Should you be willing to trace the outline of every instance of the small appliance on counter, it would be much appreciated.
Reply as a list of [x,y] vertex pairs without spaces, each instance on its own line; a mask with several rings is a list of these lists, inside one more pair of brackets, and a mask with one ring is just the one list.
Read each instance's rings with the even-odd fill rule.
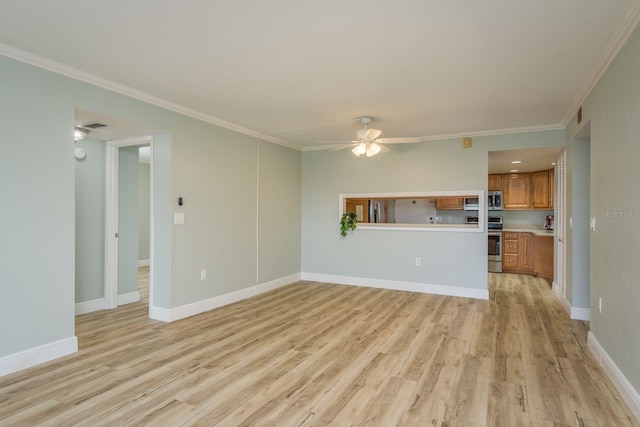
[[543,225],[543,229],[548,230],[553,230],[554,228],[554,215],[547,215],[545,219],[545,221]]

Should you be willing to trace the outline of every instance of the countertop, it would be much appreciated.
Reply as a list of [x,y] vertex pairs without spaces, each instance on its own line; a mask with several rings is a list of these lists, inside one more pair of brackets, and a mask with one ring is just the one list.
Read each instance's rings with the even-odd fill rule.
[[538,226],[522,224],[504,224],[502,232],[532,232],[535,236],[548,237],[554,237],[554,230],[546,230],[541,227],[543,226]]

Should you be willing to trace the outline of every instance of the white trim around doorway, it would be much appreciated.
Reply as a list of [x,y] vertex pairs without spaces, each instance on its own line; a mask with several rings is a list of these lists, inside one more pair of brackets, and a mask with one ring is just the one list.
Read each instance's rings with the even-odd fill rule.
[[[145,145],[150,145],[151,149],[150,171],[153,176],[153,138],[150,134],[146,136],[106,141],[106,172],[105,183],[106,187],[105,220],[105,274],[104,309],[116,308],[119,304],[117,280],[118,270],[118,242],[117,238],[118,228],[118,150],[122,147]],[[153,232],[153,178],[151,178],[150,183],[150,262],[153,266],[154,253],[153,246],[154,237]],[[152,305],[153,297],[153,272],[149,271],[149,304]]]

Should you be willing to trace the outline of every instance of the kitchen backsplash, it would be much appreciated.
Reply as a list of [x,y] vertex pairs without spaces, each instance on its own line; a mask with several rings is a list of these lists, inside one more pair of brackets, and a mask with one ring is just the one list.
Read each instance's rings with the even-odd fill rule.
[[489,216],[502,215],[504,224],[519,225],[529,225],[541,228],[545,221],[546,216],[555,214],[553,210],[519,211],[503,211],[498,212],[498,211],[489,212]]

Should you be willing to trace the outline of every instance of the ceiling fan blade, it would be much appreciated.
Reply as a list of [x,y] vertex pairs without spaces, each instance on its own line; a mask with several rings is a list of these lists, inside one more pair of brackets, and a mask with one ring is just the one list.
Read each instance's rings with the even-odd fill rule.
[[385,138],[377,139],[376,142],[386,144],[396,144],[413,143],[417,143],[422,142],[422,138],[418,137],[398,137],[396,138]]
[[366,132],[364,134],[364,139],[369,140],[373,140],[377,138],[377,137],[381,135],[382,131],[377,129],[370,128],[366,130]]
[[379,154],[383,154],[388,152],[391,151],[389,148],[384,145],[380,145],[381,149],[379,153]]

